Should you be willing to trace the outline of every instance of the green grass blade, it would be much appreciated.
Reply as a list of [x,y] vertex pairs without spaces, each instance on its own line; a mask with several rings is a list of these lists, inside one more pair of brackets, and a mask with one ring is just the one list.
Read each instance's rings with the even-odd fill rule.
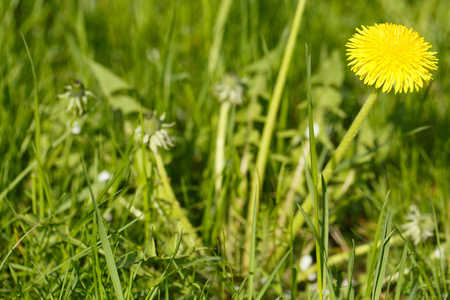
[[256,298],[256,300],[261,300],[264,295],[266,291],[269,287],[273,279],[281,267],[292,251],[292,248],[291,248],[280,261],[270,275],[258,294]]
[[377,260],[376,260],[378,252],[378,242],[380,239],[381,230],[382,226],[381,226],[383,219],[385,209],[389,195],[389,192],[386,197],[383,205],[380,211],[380,215],[378,220],[376,234],[375,232],[374,242],[372,245],[371,256],[370,260],[368,262],[368,278],[366,284],[366,288],[365,299],[369,298],[371,291],[371,286],[374,272]]
[[[325,181],[322,175],[321,179],[322,183],[322,194],[323,204],[321,225],[321,234],[322,242],[324,246],[323,253],[324,260],[322,274],[325,274],[327,266],[325,262],[328,258],[329,231],[329,203],[327,195],[327,190]],[[323,286],[327,286],[326,277],[323,278],[324,281]],[[331,287],[329,288],[331,291],[332,287],[332,282],[330,282]]]
[[[259,210],[259,199],[254,205],[252,197],[255,193],[254,190],[257,186],[261,187],[264,182],[265,171],[272,138],[282,95],[293,55],[297,37],[303,14],[305,6],[306,0],[298,0],[297,7],[289,36],[283,57],[279,73],[276,81],[274,90],[269,104],[268,113],[259,145],[259,149],[256,160],[256,167],[252,173],[250,186],[251,190],[247,215],[248,226],[246,231],[245,240],[245,250],[248,254],[250,251],[250,243],[251,227],[252,223],[250,221],[253,216],[253,210]],[[248,257],[244,252],[244,268],[248,263]]]
[[308,110],[309,132],[311,172],[314,188],[313,187],[314,206],[314,213],[315,229],[318,235],[319,240],[316,240],[316,257],[318,268],[317,272],[318,278],[319,299],[323,300],[323,289],[325,282],[324,269],[325,267],[322,258],[326,251],[326,249],[319,246],[321,245],[325,246],[323,233],[320,227],[319,213],[318,184],[318,178],[317,159],[313,117],[313,109],[311,91],[311,55],[309,55],[307,45],[306,45],[307,77],[307,100]]
[[380,299],[382,286],[386,269],[388,259],[390,242],[390,238],[392,233],[390,233],[392,220],[391,219],[391,214],[389,210],[388,210],[384,227],[383,234],[383,242],[380,248],[377,265],[375,272],[375,281],[373,287],[373,299]]
[[[88,247],[79,253],[71,257],[67,260],[50,270],[45,273],[26,287],[25,290],[26,291],[30,290],[32,287],[42,281],[46,277],[60,269],[69,263],[83,257],[87,255],[91,252],[92,247]],[[140,219],[136,218],[123,227],[108,236],[108,239],[124,231],[135,223]],[[101,240],[95,245],[99,246],[101,244]],[[41,222],[41,223],[46,220],[51,218],[52,217],[48,217],[48,218],[42,221]]]
[[47,217],[47,218],[41,221],[25,233],[17,242],[8,253],[0,265],[0,271],[1,271],[5,263],[11,254],[17,247],[23,239],[27,236],[36,228],[40,226],[48,220],[51,218],[49,217]]
[[[439,277],[441,277],[443,284],[443,292],[448,295],[448,290],[446,282],[446,276],[444,259],[442,254],[441,253],[441,249],[444,249],[441,247],[440,238],[440,234],[438,226],[438,219],[436,213],[436,209],[434,204],[433,201],[431,201],[433,213],[435,229],[436,239],[438,252],[440,253],[438,260],[439,262],[439,267],[438,269]],[[437,283],[439,287],[439,282],[437,282]]]
[[[307,213],[304,211],[300,204],[297,205],[300,211],[300,212],[303,216],[303,219],[304,217],[306,223],[314,236],[315,239],[321,243],[321,241],[317,232],[314,225],[311,220]],[[323,247],[322,245],[320,249],[323,249]]]
[[[253,212],[252,222],[251,239],[250,255],[249,276],[248,297],[248,299],[253,299],[253,288],[254,280],[256,265],[256,228],[257,216],[257,212],[255,209]],[[257,201],[258,196],[258,190],[256,187],[255,192],[254,205]]]
[[399,276],[397,282],[395,296],[394,300],[399,300],[401,295],[402,288],[404,277],[404,273],[406,262],[407,255],[408,249],[407,244],[405,244],[402,254],[400,264],[399,272]]
[[[122,300],[124,299],[123,293],[120,280],[115,262],[114,256],[112,252],[111,246],[108,239],[108,235],[104,226],[103,219],[100,212],[95,198],[92,190],[87,171],[84,161],[82,163],[91,196],[95,210],[98,225],[98,229],[102,246],[105,253],[105,257],[107,262],[107,265],[117,299]],[[110,185],[108,184],[99,197],[100,200],[102,197],[107,191]],[[109,183],[112,185],[113,180]]]
[[348,288],[347,299],[353,299],[354,297],[354,292],[352,291],[353,285],[352,286],[353,280],[354,267],[355,253],[355,243],[353,239],[352,241],[353,249],[349,259],[347,275],[348,284]]

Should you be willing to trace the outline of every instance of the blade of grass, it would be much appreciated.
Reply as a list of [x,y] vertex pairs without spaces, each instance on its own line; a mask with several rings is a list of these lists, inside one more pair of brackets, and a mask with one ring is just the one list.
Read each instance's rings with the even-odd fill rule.
[[352,250],[348,265],[347,279],[348,281],[348,288],[347,299],[353,299],[354,297],[354,293],[352,293],[352,291],[353,285],[352,287],[353,279],[354,266],[355,252],[355,244],[354,240],[352,240],[353,250]]
[[245,243],[243,261],[244,270],[248,267],[249,263],[248,253],[250,253],[251,241],[251,233],[252,223],[250,222],[253,216],[253,211],[259,209],[259,201],[253,204],[253,199],[251,199],[255,193],[254,190],[257,186],[261,187],[264,181],[264,176],[272,137],[283,91],[290,65],[296,43],[297,36],[301,22],[305,6],[306,0],[299,0],[292,25],[291,30],[284,53],[282,62],[275,86],[274,91],[269,104],[268,113],[264,127],[256,161],[256,168],[253,170],[251,178],[251,188],[249,204],[247,215],[247,220],[248,220],[245,238]]
[[375,271],[375,282],[373,286],[373,299],[380,299],[382,287],[388,259],[390,243],[390,238],[393,233],[390,233],[391,229],[391,224],[392,222],[390,210],[387,211],[385,223],[384,227],[382,240],[384,241],[380,248],[379,254],[377,262],[377,267]]
[[[249,281],[248,290],[248,299],[253,299],[253,291],[254,279],[256,264],[256,230],[257,212],[255,209],[253,212],[252,222],[251,237],[250,257],[249,274],[249,278],[248,283]],[[258,194],[258,190],[259,189],[255,188],[254,201],[254,203],[256,203],[259,195]]]
[[437,247],[438,251],[440,254],[438,260],[439,262],[439,267],[441,268],[438,268],[440,274],[439,278],[440,276],[442,278],[443,286],[443,290],[445,294],[448,294],[448,290],[446,282],[446,276],[444,262],[444,255],[441,254],[442,249],[441,246],[440,239],[440,235],[438,225],[438,218],[437,218],[435,206],[433,201],[431,201],[433,213],[435,228]]
[[313,113],[311,90],[311,54],[309,56],[307,44],[306,46],[307,88],[308,119],[309,125],[310,156],[311,168],[311,174],[314,186],[313,190],[314,204],[314,211],[315,229],[319,236],[319,238],[316,242],[316,257],[318,268],[318,279],[319,299],[322,300],[323,299],[324,275],[324,266],[322,258],[322,253],[325,253],[325,249],[319,246],[319,239],[321,242],[321,245],[325,246],[323,238],[324,238],[319,222],[319,211],[318,188],[318,180],[317,159],[314,130]]
[[1,271],[5,263],[11,254],[14,250],[20,243],[23,239],[35,229],[40,226],[52,217],[47,217],[34,226],[23,235],[16,243],[11,249],[3,260],[1,264],[0,265],[0,271]]
[[378,252],[378,242],[380,239],[381,230],[381,226],[384,214],[385,209],[389,195],[389,192],[388,192],[381,210],[380,215],[378,220],[376,233],[374,239],[374,243],[372,244],[372,248],[371,257],[368,263],[369,263],[368,268],[368,276],[366,284],[366,288],[365,299],[369,298],[371,290],[372,289],[370,289],[376,264],[376,259]]
[[[26,287],[25,290],[26,291],[30,290],[33,286],[37,284],[51,274],[55,272],[67,264],[85,256],[91,253],[92,247],[93,246],[90,246],[79,253],[71,257],[67,260],[60,264],[54,268],[48,271],[41,276]],[[108,239],[124,231],[138,221],[141,216],[137,218],[136,218],[123,227],[108,236]],[[44,222],[45,220],[49,219],[54,216],[54,215],[49,217],[42,221],[41,222],[40,224]],[[96,245],[98,246],[101,245],[101,241],[98,241]]]
[[400,260],[399,276],[397,282],[395,296],[394,300],[399,300],[401,295],[402,286],[404,278],[404,273],[406,262],[407,255],[408,249],[407,244],[405,244],[402,254],[401,261]]
[[[102,217],[97,204],[96,199],[94,196],[84,160],[82,162],[83,168],[88,186],[93,204],[94,205],[95,213],[97,219],[98,229],[102,246],[105,253],[105,257],[107,262],[107,265],[117,299],[122,300],[124,299],[123,293],[120,280],[112,251],[111,246],[108,239],[108,235],[104,226]],[[103,190],[103,191],[97,199],[101,199],[108,189],[110,185],[108,184],[107,188]],[[111,184],[115,180],[111,180]]]
[[280,261],[270,275],[258,294],[256,298],[256,300],[261,300],[264,295],[266,291],[269,287],[273,279],[281,267],[292,251],[292,248],[291,248]]
[[233,1],[234,0],[226,0],[222,1],[218,10],[218,14],[216,17],[216,22],[213,29],[213,39],[209,54],[208,61],[208,77],[212,77],[216,69],[219,58],[220,50],[222,45],[223,37],[225,31],[225,27]]
[[[321,233],[322,243],[324,246],[322,253],[323,252],[324,261],[322,262],[323,268],[322,275],[323,273],[324,275],[327,270],[327,266],[326,262],[328,258],[329,231],[329,204],[327,195],[327,191],[326,184],[324,180],[323,176],[321,177],[322,183],[322,197],[323,201],[322,216],[321,225],[322,223]],[[328,278],[324,276],[323,281],[324,281],[323,286],[327,286],[326,278]],[[332,282],[330,282],[331,287],[328,289],[332,290]]]
[[[41,142],[41,124],[39,110],[39,104],[37,86],[37,78],[34,65],[30,51],[28,45],[24,36],[22,32],[20,32],[22,38],[25,46],[30,63],[33,77],[34,89],[34,108],[35,130],[35,137],[36,157],[39,177],[38,178],[39,207],[39,215],[40,219],[44,219],[44,191],[43,182],[44,178],[43,174],[41,157],[42,153]],[[49,206],[52,212],[52,214],[54,210],[52,201],[49,197]]]

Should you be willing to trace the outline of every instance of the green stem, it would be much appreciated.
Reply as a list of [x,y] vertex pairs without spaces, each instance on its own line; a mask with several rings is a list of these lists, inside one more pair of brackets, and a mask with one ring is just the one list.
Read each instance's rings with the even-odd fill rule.
[[[269,106],[268,113],[263,131],[256,162],[256,168],[253,170],[251,180],[251,187],[250,198],[252,198],[256,191],[257,186],[261,188],[264,181],[264,175],[267,162],[271,139],[272,139],[276,119],[281,99],[282,94],[294,51],[297,36],[305,7],[306,0],[299,0],[284,54],[272,97]],[[248,269],[249,263],[249,258],[248,253],[250,253],[251,239],[252,218],[254,210],[258,211],[259,207],[259,197],[255,203],[252,199],[249,200],[249,205],[247,215],[247,222],[245,240],[245,248],[243,260],[243,265],[244,269]]]
[[313,119],[313,110],[311,92],[311,57],[308,53],[308,48],[306,48],[307,70],[307,93],[308,111],[310,146],[310,152],[311,172],[314,188],[313,192],[314,194],[314,205],[315,227],[318,237],[316,241],[316,257],[318,268],[317,272],[318,276],[318,285],[319,299],[323,300],[323,286],[324,282],[323,277],[323,264],[322,253],[325,253],[325,249],[322,249],[321,245],[320,240],[322,240],[320,227],[319,222],[319,210],[318,187],[318,176],[317,159],[315,141],[314,126]]
[[[231,104],[229,101],[224,101],[221,105],[219,115],[216,143],[215,169],[215,186],[216,196],[218,196],[222,186],[223,176],[223,172],[225,164],[225,139],[226,131],[228,120],[228,114]],[[217,207],[220,207],[220,203],[217,203]],[[217,197],[218,200],[221,197]]]
[[159,176],[162,183],[167,196],[170,203],[171,209],[176,218],[179,219],[184,228],[187,233],[188,238],[187,241],[188,247],[194,247],[199,240],[197,236],[194,228],[187,217],[185,213],[180,206],[179,202],[177,200],[169,182],[165,168],[165,166],[161,156],[159,153],[154,153],[154,156]]
[[[21,35],[27,52],[31,67],[33,77],[34,87],[34,108],[35,130],[35,139],[36,151],[37,169],[39,176],[37,177],[38,181],[39,203],[40,203],[39,212],[39,216],[41,220],[44,219],[44,193],[43,182],[44,178],[43,174],[41,156],[42,152],[41,145],[41,126],[39,110],[39,106],[37,86],[37,78],[35,70],[34,65],[30,51],[24,36],[21,31]],[[48,199],[50,208],[53,208],[53,203],[51,203],[51,199]]]
[[226,24],[233,1],[234,0],[222,0],[218,11],[218,15],[216,17],[216,22],[213,31],[213,39],[209,54],[208,63],[208,71],[209,77],[213,75],[215,71],[219,60],[219,56],[225,30],[225,24]]
[[335,152],[333,156],[327,164],[322,172],[325,182],[328,182],[332,175],[335,169],[342,159],[346,152],[350,144],[354,139],[361,127],[362,123],[367,116],[371,109],[377,98],[377,91],[374,89],[364,104],[345,135]]

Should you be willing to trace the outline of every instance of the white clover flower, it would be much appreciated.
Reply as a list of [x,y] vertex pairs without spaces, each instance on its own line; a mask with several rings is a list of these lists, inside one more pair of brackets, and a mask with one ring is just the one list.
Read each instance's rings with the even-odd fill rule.
[[421,214],[416,205],[411,205],[409,209],[410,212],[407,214],[405,218],[408,221],[400,227],[405,231],[404,235],[412,239],[415,245],[417,245],[421,242],[425,241],[428,238],[433,236],[435,227],[433,216],[432,214]]
[[222,81],[214,85],[214,96],[217,97],[220,103],[228,101],[235,105],[241,105],[243,101],[244,91],[244,86],[245,80],[240,79],[235,73],[230,73],[225,75]]
[[78,108],[78,115],[82,115],[85,110],[87,110],[87,96],[94,97],[95,99],[95,95],[86,89],[82,83],[78,80],[76,80],[71,84],[65,86],[66,92],[62,94],[57,95],[58,98],[63,99],[65,98],[70,100],[69,104],[66,111],[72,111],[75,116]]
[[166,150],[169,150],[168,146],[174,147],[173,142],[166,129],[163,128],[173,127],[174,123],[167,124],[163,123],[165,116],[165,112],[158,118],[156,111],[153,113],[149,114],[144,117],[143,122],[143,129],[139,125],[135,130],[135,139],[149,145],[149,147],[154,153],[158,153],[158,147],[162,147]]

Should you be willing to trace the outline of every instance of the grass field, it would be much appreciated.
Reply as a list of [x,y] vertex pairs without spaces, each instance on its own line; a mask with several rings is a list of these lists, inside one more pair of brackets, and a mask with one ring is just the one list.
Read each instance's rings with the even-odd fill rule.
[[[298,1],[288,0],[110,1],[2,0],[0,10],[0,299],[450,299],[450,80],[450,0],[414,1]],[[359,27],[379,23],[401,24],[412,29],[431,44],[438,60],[438,69],[431,71],[434,79],[414,93],[375,92],[347,67],[346,44]],[[340,144],[367,98],[376,100],[355,137],[337,160]]]

